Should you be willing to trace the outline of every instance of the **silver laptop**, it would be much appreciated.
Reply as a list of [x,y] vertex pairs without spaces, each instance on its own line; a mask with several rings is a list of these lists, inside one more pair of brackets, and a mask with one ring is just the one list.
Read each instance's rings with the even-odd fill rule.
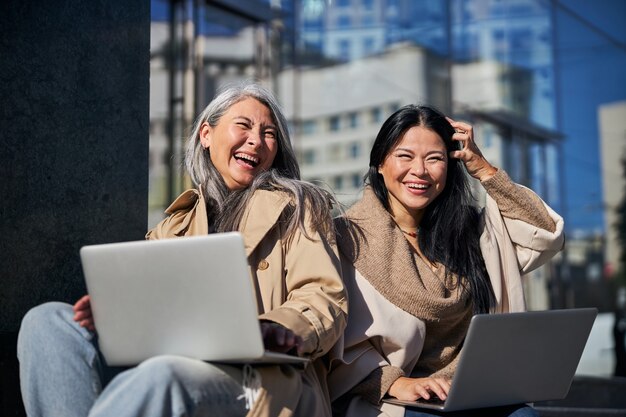
[[436,399],[412,401],[403,401],[384,398],[385,402],[411,407],[451,411],[525,403],[565,398],[568,392],[597,313],[595,308],[537,311],[519,313],[475,315],[472,319],[447,399],[443,402]]
[[309,360],[297,356],[265,351],[260,330],[255,292],[250,275],[242,238],[239,233],[233,232],[196,237],[92,245],[81,248],[80,254],[98,337],[99,346],[109,366],[134,365],[148,358],[163,354],[181,355],[208,361],[243,363],[283,363],[304,364]]

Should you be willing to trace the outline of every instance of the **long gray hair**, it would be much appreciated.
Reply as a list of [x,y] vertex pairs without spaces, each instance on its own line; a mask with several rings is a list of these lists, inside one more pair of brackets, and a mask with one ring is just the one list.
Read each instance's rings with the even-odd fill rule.
[[[259,189],[282,192],[290,195],[292,202],[290,209],[285,212],[282,219],[286,224],[287,235],[291,237],[298,227],[309,238],[305,225],[305,210],[310,212],[309,226],[324,236],[331,237],[335,234],[330,214],[330,208],[336,203],[334,197],[328,192],[312,184],[300,180],[300,170],[289,137],[287,123],[280,106],[270,91],[254,82],[244,82],[239,84],[231,85],[220,91],[196,119],[191,133],[187,140],[185,154],[185,165],[193,183],[201,188],[207,202],[207,210],[213,230],[218,232],[233,231],[238,229],[243,213],[255,191]],[[229,190],[220,174],[211,161],[210,150],[203,147],[199,137],[201,126],[206,122],[212,127],[216,126],[223,115],[235,104],[247,98],[254,98],[266,106],[269,110],[277,130],[278,151],[269,170],[258,175],[248,187],[238,190]]]

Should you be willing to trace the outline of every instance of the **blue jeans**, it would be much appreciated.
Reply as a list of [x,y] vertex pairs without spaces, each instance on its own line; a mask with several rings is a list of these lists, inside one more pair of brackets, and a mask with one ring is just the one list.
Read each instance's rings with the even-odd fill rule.
[[530,406],[523,404],[519,405],[516,405],[478,409],[450,412],[443,412],[431,410],[406,409],[404,417],[431,417],[435,416],[458,417],[539,417],[538,412]]
[[107,366],[98,349],[95,334],[79,326],[73,319],[72,306],[63,303],[51,302],[36,307],[29,311],[23,319],[18,338],[18,357],[20,364],[21,390],[26,411],[29,417],[48,416],[78,417],[111,416],[243,416],[247,413],[240,370],[234,367],[216,366],[202,361],[176,356],[158,356],[145,361],[133,368],[115,368]]

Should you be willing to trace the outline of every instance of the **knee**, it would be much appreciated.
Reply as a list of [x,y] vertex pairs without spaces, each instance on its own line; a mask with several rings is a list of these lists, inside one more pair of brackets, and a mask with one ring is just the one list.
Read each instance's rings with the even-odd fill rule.
[[149,380],[156,380],[164,382],[173,383],[177,381],[186,379],[186,376],[194,372],[195,367],[198,365],[195,360],[184,357],[172,355],[161,355],[146,360],[139,365],[137,369],[139,373]]
[[68,304],[59,302],[48,302],[37,306],[28,311],[22,320],[18,335],[18,344],[17,342],[18,357],[27,349],[31,349],[34,347],[40,347],[45,349],[45,343],[43,343],[47,334],[55,333],[63,324],[73,320],[73,313],[72,306]]
[[220,369],[212,364],[202,361],[185,357],[173,355],[163,355],[151,358],[141,363],[136,369],[136,373],[135,377],[141,382],[160,392],[165,391],[178,392],[181,390],[185,392],[195,392],[199,390],[203,390],[210,386],[214,387],[230,383],[231,379]]
[[65,323],[73,321],[73,310],[71,305],[60,302],[48,302],[37,306],[28,311],[22,320],[20,332],[28,332],[34,330],[43,330],[53,328]]

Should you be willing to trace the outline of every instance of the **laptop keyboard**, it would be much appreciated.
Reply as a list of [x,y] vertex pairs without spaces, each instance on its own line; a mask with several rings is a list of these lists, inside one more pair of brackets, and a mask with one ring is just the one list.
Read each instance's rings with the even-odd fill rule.
[[445,400],[441,400],[440,398],[435,395],[434,395],[429,399],[421,398],[416,401],[417,402],[435,405],[443,405],[445,402]]

